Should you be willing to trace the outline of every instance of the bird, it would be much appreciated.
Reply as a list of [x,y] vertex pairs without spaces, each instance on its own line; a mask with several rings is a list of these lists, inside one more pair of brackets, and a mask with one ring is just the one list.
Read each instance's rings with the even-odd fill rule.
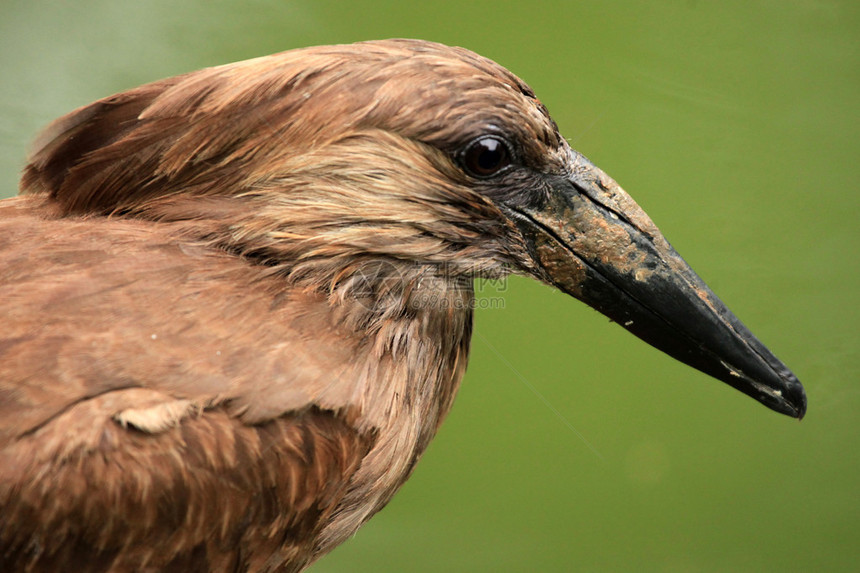
[[778,413],[802,419],[807,399],[799,379],[741,323],[670,245],[649,217],[615,181],[571,147],[531,88],[503,66],[466,49],[420,40],[396,39],[304,48],[201,70],[143,85],[81,107],[50,124],[35,140],[21,177],[19,195],[0,202],[0,570],[299,572],[347,539],[388,502],[411,473],[450,409],[465,371],[473,325],[474,279],[526,275],[581,300],[654,347],[750,396]]

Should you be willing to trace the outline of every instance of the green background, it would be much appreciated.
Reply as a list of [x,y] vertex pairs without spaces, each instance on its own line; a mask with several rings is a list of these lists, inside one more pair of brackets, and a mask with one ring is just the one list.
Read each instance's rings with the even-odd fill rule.
[[478,310],[471,365],[455,408],[413,476],[391,503],[350,541],[314,566],[315,572],[440,571],[846,571],[860,568],[860,386],[858,378],[858,256],[860,249],[857,140],[860,92],[860,10],[856,2],[802,0],[746,2],[430,2],[116,1],[40,2],[0,1],[0,197],[14,194],[28,141],[51,119],[97,98],[164,76],[301,46],[391,37],[416,37],[465,46],[502,63],[531,84],[573,145],[620,182],[650,214],[672,243],[734,311],[806,384],[811,406],[802,424],[771,412],[754,401],[658,353],[580,303],[535,282],[514,278],[501,285],[479,285],[482,297],[504,296],[504,308]]

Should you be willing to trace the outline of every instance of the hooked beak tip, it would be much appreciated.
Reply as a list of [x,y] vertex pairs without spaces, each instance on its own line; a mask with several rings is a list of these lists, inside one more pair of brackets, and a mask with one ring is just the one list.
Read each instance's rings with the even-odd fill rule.
[[789,371],[786,375],[780,376],[780,384],[766,385],[751,379],[745,380],[748,385],[759,392],[757,399],[775,411],[801,420],[805,416],[807,405],[807,399],[802,383]]

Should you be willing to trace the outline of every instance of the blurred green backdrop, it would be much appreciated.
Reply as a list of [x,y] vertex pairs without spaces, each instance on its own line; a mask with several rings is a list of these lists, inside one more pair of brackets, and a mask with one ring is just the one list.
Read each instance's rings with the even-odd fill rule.
[[13,195],[28,142],[50,120],[82,104],[141,83],[202,67],[308,45],[393,37],[417,37],[465,46],[503,63],[533,86],[573,145],[618,180],[650,214],[681,253],[727,303],[806,383],[810,401],[808,417],[799,424],[658,353],[575,301],[534,282],[514,278],[501,285],[480,285],[483,297],[504,296],[504,308],[478,310],[471,365],[456,406],[412,478],[392,503],[349,542],[314,566],[316,572],[447,571],[856,571],[860,565],[860,386],[858,362],[860,162],[856,159],[860,92],[860,4],[851,1],[817,0],[703,2],[408,2],[90,0],[71,2],[0,1],[0,197]]

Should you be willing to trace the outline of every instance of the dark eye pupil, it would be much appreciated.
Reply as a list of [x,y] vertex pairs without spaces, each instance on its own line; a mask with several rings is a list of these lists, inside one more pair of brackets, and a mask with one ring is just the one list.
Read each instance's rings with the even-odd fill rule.
[[471,143],[464,153],[463,160],[464,166],[471,175],[478,177],[485,177],[490,176],[498,172],[511,163],[507,146],[500,140],[494,137],[484,137]]

